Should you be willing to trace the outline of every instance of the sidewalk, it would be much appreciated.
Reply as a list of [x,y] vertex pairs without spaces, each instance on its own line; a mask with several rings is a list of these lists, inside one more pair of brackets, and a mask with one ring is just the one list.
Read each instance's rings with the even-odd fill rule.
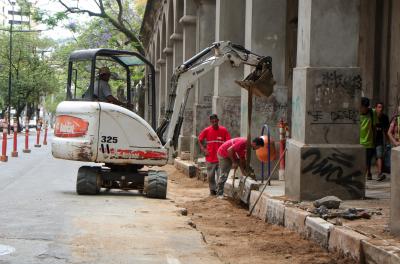
[[[334,218],[327,221],[310,213],[314,208],[312,201],[304,202],[291,201],[284,196],[284,181],[271,181],[271,186],[267,186],[254,210],[252,215],[269,223],[283,226],[305,237],[318,243],[327,250],[349,256],[361,263],[373,263],[378,264],[391,263],[400,263],[400,239],[392,236],[388,230],[389,217],[390,181],[387,180],[383,182],[367,181],[365,200],[348,200],[341,203],[340,208],[363,208],[371,214],[371,219],[348,220],[341,218]],[[242,200],[250,209],[258,197],[263,186],[260,182],[247,180],[244,190],[239,195]],[[176,160],[177,168],[187,172],[189,167],[196,165],[188,161]],[[232,189],[232,180],[230,177],[225,185],[225,194],[232,197],[234,193]],[[235,179],[234,190],[238,193],[239,179]]]

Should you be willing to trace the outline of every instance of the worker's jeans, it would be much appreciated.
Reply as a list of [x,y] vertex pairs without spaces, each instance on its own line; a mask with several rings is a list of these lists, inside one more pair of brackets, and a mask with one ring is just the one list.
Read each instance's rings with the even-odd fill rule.
[[207,173],[208,181],[209,185],[210,193],[216,192],[216,182],[218,182],[219,176],[219,163],[217,162],[213,163],[209,162],[207,162]]
[[224,185],[227,179],[232,166],[232,162],[231,159],[218,156],[220,171],[220,176],[218,180],[217,187],[217,195],[223,195],[224,191]]

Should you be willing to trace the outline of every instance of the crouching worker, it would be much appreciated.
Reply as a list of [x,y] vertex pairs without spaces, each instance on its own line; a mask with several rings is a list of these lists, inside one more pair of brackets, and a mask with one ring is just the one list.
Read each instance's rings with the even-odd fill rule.
[[[236,169],[239,167],[243,175],[245,175],[246,153],[247,143],[247,139],[242,137],[237,137],[239,138],[234,138],[227,141],[219,147],[217,154],[219,162],[220,170],[221,174],[218,180],[217,189],[217,195],[219,199],[223,198],[224,189],[224,185],[228,177],[231,168]],[[255,150],[265,145],[262,138],[258,137],[253,139],[252,144],[252,148]]]

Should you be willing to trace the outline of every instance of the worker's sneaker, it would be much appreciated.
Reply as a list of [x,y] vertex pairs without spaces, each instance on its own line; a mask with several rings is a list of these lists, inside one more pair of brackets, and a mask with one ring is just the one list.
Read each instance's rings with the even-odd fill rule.
[[222,195],[218,195],[217,198],[217,199],[221,199],[222,200],[226,198]]
[[370,173],[368,173],[367,178],[367,180],[372,180],[372,174]]
[[210,191],[210,196],[216,196],[216,194],[217,194],[215,190],[211,190],[213,191]]
[[382,174],[378,175],[377,179],[375,180],[380,181],[381,181],[385,180],[386,176],[385,174],[381,173]]

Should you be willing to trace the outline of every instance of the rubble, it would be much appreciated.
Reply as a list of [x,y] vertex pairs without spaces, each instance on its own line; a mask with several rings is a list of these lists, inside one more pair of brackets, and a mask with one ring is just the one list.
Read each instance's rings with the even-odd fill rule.
[[313,203],[316,208],[318,208],[323,205],[324,206],[328,209],[338,209],[340,206],[340,202],[341,204],[342,200],[335,196],[327,196],[317,200]]

